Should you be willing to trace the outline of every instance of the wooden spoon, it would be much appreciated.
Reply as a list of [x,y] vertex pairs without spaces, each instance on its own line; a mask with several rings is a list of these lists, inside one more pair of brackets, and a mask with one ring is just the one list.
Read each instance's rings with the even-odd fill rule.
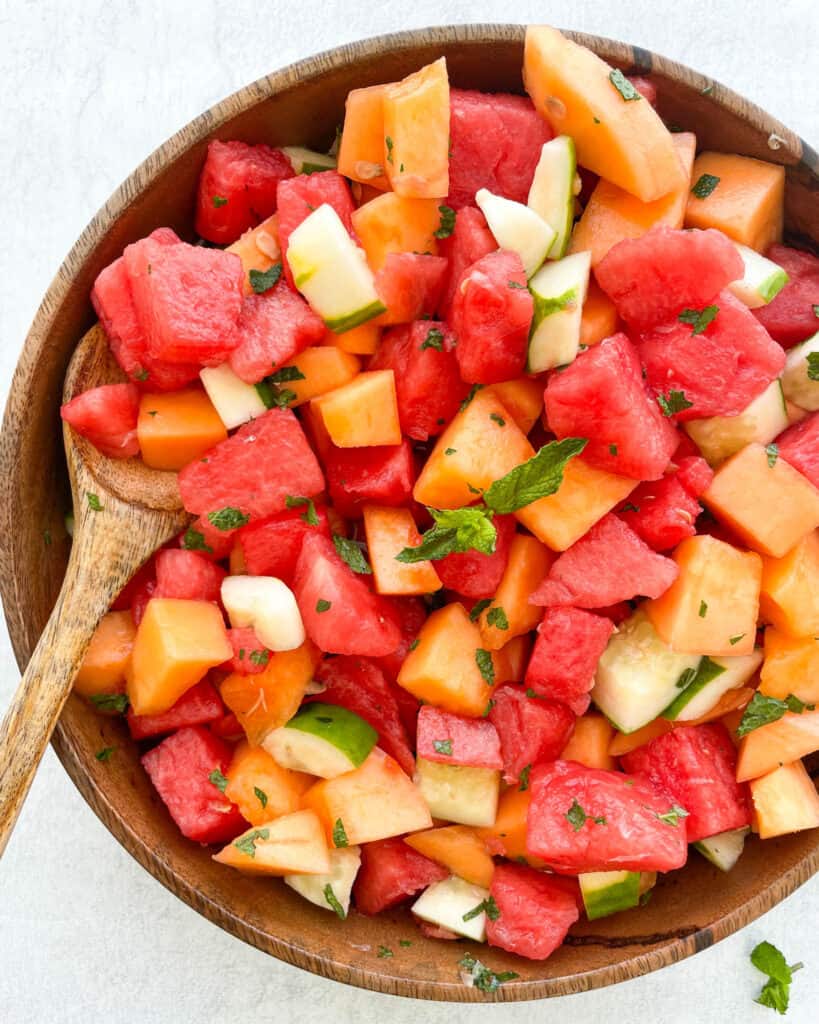
[[[91,444],[63,423],[64,443],[73,498],[74,524],[73,545],[61,591],[0,728],[0,857],[4,850],[87,647],[97,625],[125,583],[156,549],[183,529],[191,519],[181,506],[176,474],[149,469],[139,459],[117,460],[106,458]],[[94,386],[126,380],[112,357],[104,332],[98,324],[83,337],[71,359],[65,379],[63,397],[65,402]]]

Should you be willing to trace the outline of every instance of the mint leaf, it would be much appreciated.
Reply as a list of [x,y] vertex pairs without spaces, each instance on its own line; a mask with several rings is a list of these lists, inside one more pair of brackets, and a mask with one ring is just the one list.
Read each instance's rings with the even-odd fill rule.
[[487,615],[487,625],[496,627],[500,630],[509,630],[509,623],[503,607],[497,606],[490,609]]
[[790,989],[793,974],[804,966],[801,961],[789,966],[784,956],[771,942],[763,941],[754,948],[750,955],[751,963],[762,973],[768,975],[768,980],[763,987],[756,1001],[762,1005],[773,1009],[784,1015],[788,1009]]
[[309,525],[314,526],[319,526],[319,521],[313,499],[305,497],[289,495],[285,497],[285,504],[288,509],[292,509],[306,506],[306,511],[301,514],[300,518]]
[[678,320],[692,326],[692,335],[698,335],[703,333],[707,327],[716,317],[719,311],[719,307],[715,305],[709,305],[700,310],[687,308],[681,311],[678,316]]
[[97,512],[103,510],[103,507],[97,494],[90,492],[86,492],[88,507],[93,511]]
[[220,790],[220,792],[224,793],[229,780],[223,774],[220,769],[215,768],[208,776],[210,782]]
[[249,522],[249,516],[245,515],[238,509],[230,507],[225,508],[207,514],[207,519],[213,526],[222,531],[229,531],[245,525]]
[[419,545],[405,548],[395,557],[401,563],[412,563],[428,560],[438,560],[450,554],[475,550],[487,554],[494,554],[497,535],[492,521],[493,512],[481,505],[451,510],[428,509],[436,525],[425,532]]
[[353,571],[359,574],[372,574],[372,570],[369,564],[365,558],[361,549],[358,544],[354,541],[333,533],[333,542],[338,554]]
[[331,602],[324,599],[318,599],[316,606],[316,612],[320,614],[326,612],[331,608],[332,604]]
[[500,911],[493,897],[490,895],[462,916],[462,920],[466,922],[473,919],[483,913],[492,921],[498,920],[500,916]]
[[394,142],[390,136],[385,136],[385,144],[387,151],[387,160],[390,164],[394,163],[392,151],[394,147]]
[[218,195],[214,195],[212,198],[212,203],[214,208],[220,208],[228,204],[228,198]]
[[443,347],[444,335],[438,328],[431,328],[425,339],[420,345],[420,349],[423,350],[431,348],[442,353]]
[[456,211],[445,205],[441,205],[437,208],[440,214],[440,224],[438,229],[434,232],[434,236],[439,239],[448,238],[453,232],[456,220]]
[[261,805],[264,810],[267,805],[268,801],[268,797],[266,793],[258,787],[254,786],[254,793]]
[[528,790],[530,774],[532,766],[531,764],[527,764],[519,773],[519,783],[518,790],[522,792]]
[[338,900],[333,890],[332,885],[329,883],[324,886],[323,893],[327,903],[341,920],[346,920],[346,914],[341,904]]
[[127,695],[123,693],[98,693],[90,696],[90,701],[98,710],[105,711],[113,711],[119,713],[124,713],[127,709],[129,705],[129,699]]
[[333,843],[336,848],[348,847],[349,843],[342,819],[338,818],[335,823],[332,833],[332,837]]
[[483,678],[486,684],[491,687],[494,684],[495,674],[491,653],[484,649],[477,649],[475,653],[476,662]]
[[746,708],[736,732],[739,737],[745,736],[756,729],[776,721],[783,717],[789,710],[799,713],[811,706],[805,705],[798,709],[794,702],[798,699],[791,695],[785,700],[780,700],[774,697],[767,696],[756,691]]
[[705,618],[707,614],[708,606],[705,601],[701,600],[699,608],[698,614],[700,618]]
[[459,967],[470,976],[472,986],[485,993],[495,992],[501,984],[519,977],[515,971],[494,972],[468,952],[458,963]]
[[114,746],[103,748],[95,753],[96,760],[102,763],[108,762],[117,748]]
[[691,193],[698,198],[703,199],[708,197],[715,189],[720,181],[720,177],[709,174],[702,174],[691,189]]
[[531,458],[498,480],[494,481],[484,495],[484,500],[489,508],[500,514],[511,513],[557,491],[562,483],[564,469],[569,460],[582,452],[588,442],[581,438],[566,438],[545,445]]
[[269,829],[265,828],[258,828],[249,832],[235,841],[233,845],[243,853],[251,858],[255,858],[255,843],[259,840],[267,840],[269,837]]
[[478,619],[484,610],[491,605],[492,599],[488,598],[486,599],[482,599],[476,602],[469,614],[470,620],[474,622]]
[[574,831],[577,832],[581,829],[587,820],[587,815],[575,797],[571,806],[568,811],[564,816],[571,825]]
[[388,947],[381,945],[378,948],[377,956],[380,958],[391,958],[394,954],[392,950]]
[[250,269],[248,276],[250,285],[255,294],[264,294],[275,286],[281,277],[282,271],[282,263],[278,262],[273,264],[267,271],[260,271],[256,269]]
[[184,533],[181,543],[183,549],[194,551],[200,550],[209,553],[213,554],[213,549],[206,543],[204,534],[190,526]]
[[484,385],[482,384],[473,384],[471,387],[469,392],[466,397],[462,402],[459,408],[461,412],[465,410],[479,390],[483,389]]
[[693,406],[693,403],[687,399],[683,391],[674,390],[670,390],[668,396],[661,394],[657,397],[657,401],[664,415],[668,417]]
[[772,443],[765,447],[767,461],[769,468],[773,468],[777,461],[779,453],[778,444]]
[[808,354],[806,358],[807,364],[807,375],[810,380],[815,381],[819,381],[819,352],[813,352]]
[[433,740],[433,747],[435,752],[445,756],[452,756],[452,741],[448,739],[446,740]]
[[613,69],[609,74],[609,80],[621,96],[624,101],[636,101],[641,99],[641,95],[620,69]]
[[659,820],[668,825],[676,828],[680,820],[688,816],[688,811],[678,805],[674,804],[668,812],[655,814]]

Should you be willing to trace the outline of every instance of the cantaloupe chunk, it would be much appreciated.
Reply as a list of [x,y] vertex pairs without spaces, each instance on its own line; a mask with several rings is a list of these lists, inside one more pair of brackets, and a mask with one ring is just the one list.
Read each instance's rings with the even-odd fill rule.
[[770,838],[812,828],[819,827],[819,795],[802,761],[794,761],[750,782],[750,790],[754,808],[756,830],[762,839]]
[[646,602],[645,608],[649,618],[661,639],[676,651],[707,655],[743,655],[753,652],[758,614],[760,584],[762,568],[760,556],[752,552],[744,552],[710,535],[701,535],[688,538],[678,545],[673,555],[680,571],[676,580],[660,597]]
[[417,198],[444,198],[449,193],[449,127],[450,119],[449,88],[446,61],[443,57],[398,82],[386,86],[383,95],[384,146],[384,168],[392,189],[399,195]]
[[[361,373],[348,383],[313,400],[314,406],[318,409],[331,440],[336,446],[345,448],[392,445],[400,444],[401,436],[394,376],[394,370],[388,369]],[[315,351],[333,352],[333,349],[323,348]]]
[[796,761],[819,749],[819,710],[810,711],[806,710],[800,714],[788,712],[781,718],[750,732],[741,739],[737,764],[737,779],[741,782],[760,777],[783,765]]
[[201,388],[189,388],[184,390],[159,394],[143,394],[140,401],[137,429],[137,435],[143,462],[151,468],[162,470],[179,470],[199,458],[210,448],[227,438],[226,428],[206,393]]
[[819,640],[815,635],[799,638],[789,636],[769,626],[764,632],[764,661],[761,669],[759,691],[764,694],[784,700],[790,693],[806,703],[819,703]]
[[281,767],[265,749],[251,746],[244,740],[236,748],[227,773],[228,783],[225,789],[225,796],[237,805],[243,817],[252,825],[261,825],[276,818],[298,811],[301,807],[303,794],[317,781],[313,776]]
[[651,105],[641,97],[627,101],[612,81],[611,75],[622,81],[622,75],[588,49],[567,39],[557,30],[548,26],[529,26],[526,31],[523,74],[525,86],[539,113],[549,121],[556,133],[569,135],[574,139],[578,163],[645,202],[656,200],[681,186],[683,174],[671,134]]
[[[340,345],[324,345],[307,348],[289,361],[288,366],[294,367],[303,375],[304,379],[289,381],[281,386],[293,392],[297,396],[289,403],[291,408],[302,405],[313,399],[339,388],[353,380],[361,371],[361,360]],[[340,334],[339,339],[347,337]],[[355,333],[356,327],[349,333]]]
[[507,682],[519,683],[523,680],[533,646],[532,638],[528,633],[511,639],[499,649],[491,652],[495,676],[495,687]]
[[783,228],[785,170],[783,166],[736,154],[707,151],[700,153],[695,160],[691,177],[692,187],[696,188],[703,175],[710,175],[719,179],[712,191],[702,199],[693,190],[688,199],[685,218],[685,227],[714,228],[722,231],[730,238],[763,253],[773,242],[781,241]]
[[263,671],[254,675],[231,674],[221,683],[220,692],[225,703],[238,719],[251,745],[258,746],[269,732],[283,725],[292,718],[301,703],[320,657],[320,651],[308,640],[304,645],[292,651],[272,653]]
[[432,821],[429,811],[417,787],[393,759],[375,747],[361,766],[353,771],[315,784],[304,796],[305,805],[315,810],[321,820],[330,843],[337,847],[369,842],[432,827]]
[[221,613],[216,605],[211,602],[154,597],[147,605],[135,637],[131,659],[127,667],[127,691],[132,708],[137,715],[157,714],[168,710],[184,692],[199,681],[207,671],[232,657],[233,651],[228,640]]
[[617,332],[618,318],[617,311],[614,304],[598,285],[595,279],[591,276],[582,310],[580,334],[580,346],[592,347]]
[[384,171],[384,136],[383,97],[386,86],[377,85],[369,87],[352,90],[347,95],[343,128],[338,153],[337,169],[340,174],[373,188],[385,191],[391,187]]
[[244,233],[237,241],[227,247],[227,251],[239,256],[245,272],[244,289],[246,295],[253,292],[249,274],[251,270],[263,272],[281,260],[281,256],[278,240],[278,215],[275,213],[260,224]]
[[608,747],[608,753],[615,758],[620,757],[650,742],[654,739],[670,731],[672,727],[671,723],[661,718],[657,718],[639,729],[629,733],[615,732]]
[[352,215],[353,227],[373,272],[382,268],[387,256],[393,253],[422,253],[437,254],[437,243],[434,233],[440,226],[439,200],[408,198],[392,192],[386,192],[358,208]]
[[329,849],[319,817],[311,810],[301,810],[264,823],[260,826],[249,829],[214,856],[214,860],[250,874],[280,876],[296,872],[303,874],[324,874],[330,871]]
[[578,540],[599,520],[627,497],[637,484],[635,480],[592,467],[581,458],[575,457],[564,466],[563,480],[558,491],[515,512],[517,519],[541,541],[554,551],[564,551]]
[[516,424],[508,422],[500,429],[494,416],[503,419],[509,414],[489,388],[477,392],[464,410],[458,413],[437,441],[415,484],[414,498],[423,504],[437,508],[457,508],[474,503],[479,490],[487,489],[491,484],[534,455],[534,449]]
[[523,434],[528,434],[543,411],[543,382],[527,377],[523,377],[491,385],[487,390],[494,394],[504,406]]
[[576,761],[591,768],[609,770],[616,768],[616,762],[609,749],[615,734],[614,728],[603,715],[595,712],[588,712],[576,720],[573,733],[560,756],[562,760]]
[[696,148],[696,137],[691,133],[677,133],[671,137],[683,170],[683,176],[676,188],[653,202],[644,202],[615,184],[602,178],[595,187],[580,219],[575,226],[572,234],[569,252],[591,251],[592,268],[596,266],[614,245],[625,239],[635,238],[658,226],[680,229],[683,224],[690,188],[690,180]]
[[[554,560],[554,554],[534,537],[518,533],[513,539],[506,568],[492,603],[481,614],[478,621],[484,648],[495,651],[499,650],[513,638],[526,633],[535,628],[542,617],[542,609],[529,603],[529,598],[545,576]],[[498,621],[507,623],[504,629],[499,627]]]
[[341,334],[337,334],[328,330],[322,340],[322,345],[332,345],[344,352],[356,355],[372,355],[377,350],[381,335],[381,326],[371,320],[357,326]]
[[475,654],[484,649],[480,632],[461,604],[454,602],[433,612],[422,626],[417,638],[417,645],[405,658],[397,679],[398,684],[421,700],[447,711],[477,717],[485,714],[493,687],[482,674]]
[[494,825],[478,829],[478,835],[484,840],[490,853],[503,856],[511,860],[524,861],[534,867],[544,867],[542,860],[529,854],[526,847],[527,817],[532,792],[528,789],[523,791],[516,787],[507,790],[500,796],[497,813]]
[[711,485],[701,498],[718,520],[723,521],[751,547],[763,554],[780,558],[819,525],[819,491],[802,474],[780,458],[772,459],[761,444],[752,443],[727,460],[716,472]]
[[405,837],[405,842],[418,852],[449,869],[453,874],[486,889],[490,887],[494,870],[494,863],[486,848],[485,844],[473,827],[462,825],[452,825],[414,833]]
[[773,625],[780,631],[795,637],[813,637],[819,635],[819,532],[815,531],[807,535],[786,554],[782,558],[763,557],[763,569],[760,599],[760,613],[763,620]]
[[130,661],[136,634],[136,630],[130,610],[108,612],[101,620],[92,637],[74,681],[74,690],[85,697],[106,693],[121,692],[124,688],[127,667]]
[[392,508],[368,505],[364,507],[363,514],[367,545],[377,593],[393,595],[419,595],[436,591],[443,585],[431,561],[404,563],[397,560],[397,556],[405,547],[415,547],[422,541],[410,509],[404,508]]

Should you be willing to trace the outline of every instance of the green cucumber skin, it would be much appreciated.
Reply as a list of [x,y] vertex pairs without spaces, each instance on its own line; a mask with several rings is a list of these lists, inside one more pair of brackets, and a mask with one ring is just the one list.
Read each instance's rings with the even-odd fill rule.
[[336,318],[324,319],[326,327],[334,333],[342,334],[386,312],[386,306],[379,300],[374,300],[373,302],[359,310],[341,317]]
[[583,897],[586,914],[589,920],[594,920],[614,914],[634,907],[639,905],[641,872],[629,872],[629,878],[599,891],[587,894],[583,892]]
[[773,274],[758,290],[758,294],[767,304],[777,295],[788,282],[789,278],[786,272],[782,268],[777,273]]
[[708,656],[703,656],[693,679],[660,715],[669,720],[675,720],[691,699],[699,693],[709,683],[724,673],[726,669],[712,661]]
[[[348,758],[357,767],[364,762],[372,749],[378,741],[378,733],[364,719],[343,707],[318,702],[304,706],[283,728],[303,732],[323,740],[336,748]],[[355,742],[343,743],[345,738],[349,740],[354,738]],[[329,722],[319,721],[323,718],[330,718]]]

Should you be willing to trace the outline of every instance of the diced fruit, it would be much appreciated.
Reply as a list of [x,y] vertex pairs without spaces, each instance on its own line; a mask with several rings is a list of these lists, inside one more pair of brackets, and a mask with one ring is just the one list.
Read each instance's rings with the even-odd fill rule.
[[352,217],[354,206],[348,183],[334,170],[307,175],[300,175],[281,183],[277,189],[278,223],[278,239],[281,251],[284,272],[289,283],[294,284],[293,275],[287,256],[291,235],[311,214],[323,205],[329,205],[334,210],[347,232],[353,236]]
[[387,190],[390,186],[384,171],[384,143],[383,104],[384,84],[354,89],[347,94],[344,121],[338,153],[338,172],[346,177],[380,190]]
[[814,414],[792,424],[777,440],[779,456],[805,476],[815,487],[819,488],[819,415]]
[[[412,912],[420,919],[450,930],[459,935],[481,942],[486,938],[486,914],[482,907],[489,896],[488,890],[454,875],[446,879],[433,884],[413,903]],[[477,914],[471,915],[474,910],[478,910]]]
[[609,753],[609,746],[614,735],[614,729],[604,715],[593,712],[588,712],[576,720],[573,733],[560,756],[561,760],[575,761],[592,768],[613,769],[617,766],[614,759]]
[[427,761],[443,764],[498,769],[502,768],[501,748],[497,731],[491,721],[460,716],[429,706],[423,706],[418,716],[417,729],[417,755]]
[[649,743],[654,739],[668,732],[673,726],[664,718],[655,718],[644,726],[631,733],[616,732],[609,746],[609,754],[614,758],[618,758]]
[[346,384],[313,400],[320,413],[326,428],[334,444],[342,448],[353,447],[396,445],[401,442],[401,430],[399,421],[394,374],[392,370],[379,370],[362,373]]
[[329,873],[331,866],[327,844],[317,815],[312,810],[301,810],[264,823],[261,827],[254,827],[248,830],[214,856],[214,860],[250,874],[284,876],[296,872],[306,874],[323,875]]
[[494,870],[494,864],[483,842],[474,829],[468,826],[452,825],[415,833],[406,837],[404,841],[415,850],[445,867],[455,875],[471,883],[488,889],[491,883]]
[[692,680],[662,713],[664,718],[673,721],[695,721],[718,707],[720,701],[727,692],[743,686],[754,676],[762,662],[762,651],[756,650],[746,655],[723,657],[703,657]]
[[789,277],[789,282],[767,305],[755,310],[755,315],[772,337],[786,348],[804,340],[815,333],[817,324],[813,306],[819,303],[819,260],[815,255],[781,245],[773,245],[767,251],[767,257],[783,269]]
[[375,322],[380,325],[402,324],[432,317],[438,308],[447,270],[447,264],[444,258],[421,253],[391,253],[386,258],[384,265],[375,275],[375,285],[377,293],[387,309]]
[[281,767],[327,779],[352,771],[363,763],[378,740],[378,733],[369,724],[357,715],[343,707],[316,702],[305,706],[283,726],[265,736],[264,747]]
[[814,379],[816,375],[814,368],[819,350],[819,331],[811,337],[791,349],[787,356],[785,367],[782,377],[782,386],[785,397],[803,409],[813,411],[819,409],[819,382]]
[[574,140],[566,135],[561,135],[545,143],[541,150],[528,195],[526,204],[557,232],[547,255],[553,259],[560,259],[566,254],[571,236],[574,215],[576,160]]
[[608,916],[639,905],[641,872],[619,871],[581,873],[578,878],[587,918],[593,920]]
[[574,713],[559,700],[543,699],[516,686],[503,685],[495,691],[489,717],[500,738],[500,745],[503,756],[504,781],[513,785],[519,782],[522,789],[527,789],[529,772],[536,763],[558,759],[574,727]]
[[743,261],[744,267],[743,277],[729,285],[729,290],[749,308],[754,309],[764,306],[774,298],[788,282],[788,276],[785,270],[766,257],[747,246],[736,243],[737,249]]
[[815,635],[799,638],[790,637],[769,626],[764,633],[764,658],[759,689],[761,693],[783,700],[792,694],[806,703],[819,703],[819,643]]
[[369,321],[339,335],[326,330],[322,345],[332,345],[344,352],[356,355],[373,355],[379,346],[381,334],[381,329],[376,321]]
[[252,747],[244,740],[235,750],[227,772],[228,781],[224,791],[226,796],[237,805],[243,816],[251,825],[259,826],[274,819],[301,810],[301,798],[313,781],[312,777],[280,767],[267,751],[260,747]]
[[140,401],[137,435],[143,462],[151,468],[163,470],[180,470],[190,463],[200,458],[211,448],[228,438],[225,425],[205,392],[196,388],[164,394],[143,394]]
[[175,548],[168,548],[158,552],[155,559],[156,587],[153,596],[156,597],[215,602],[219,600],[220,587],[225,576],[224,570],[197,552]]
[[479,834],[486,844],[489,852],[495,855],[542,865],[542,861],[537,860],[528,853],[526,846],[527,814],[531,798],[530,789],[522,790],[516,787],[507,789],[499,799],[497,815],[493,825],[478,830]]
[[573,884],[570,880],[548,875],[525,866],[501,863],[496,868],[490,892],[499,913],[494,919],[488,915],[486,930],[489,944],[534,960],[545,960],[563,942],[570,927],[580,916]]
[[248,295],[254,292],[250,279],[250,270],[264,272],[270,269],[274,263],[280,262],[281,256],[278,239],[278,215],[274,214],[256,227],[247,231],[226,250],[240,257],[245,274],[244,293]]
[[205,725],[221,719],[224,715],[224,706],[213,684],[209,680],[205,679],[186,691],[168,711],[155,715],[135,715],[132,709],[128,710],[127,719],[129,731],[136,741],[173,732],[183,727]]
[[348,912],[353,885],[360,866],[361,852],[358,846],[329,851],[330,869],[327,874],[313,875],[298,873],[286,875],[283,879],[288,886],[315,905],[334,912],[344,920]]
[[205,367],[200,372],[200,379],[209,399],[219,418],[227,430],[231,430],[265,413],[266,407],[257,389],[237,376],[227,362],[217,367]]
[[[493,651],[499,650],[512,638],[528,633],[537,625],[541,617],[541,611],[529,602],[529,598],[545,575],[553,561],[553,554],[535,538],[525,534],[516,534],[512,537],[505,569],[502,578],[495,588],[493,601],[481,614],[478,621],[484,646]],[[503,516],[495,519],[496,528],[500,526]]]
[[497,685],[510,682],[518,682],[523,678],[532,647],[532,640],[530,635],[513,638],[498,651],[491,652],[495,675],[495,681]]
[[131,658],[136,631],[130,611],[112,611],[104,615],[93,634],[73,683],[76,692],[85,697],[101,694],[122,692],[125,687],[126,672]]
[[283,386],[294,395],[289,404],[291,408],[295,408],[322,395],[340,388],[352,381],[360,372],[361,362],[358,357],[336,346],[321,346],[308,348],[293,358],[288,365],[301,376],[297,379],[287,381]]
[[740,782],[754,779],[773,771],[776,767],[796,761],[819,749],[819,711],[806,710],[799,714],[788,712],[781,718],[755,729],[741,739],[737,767],[737,777]]
[[326,509],[319,507],[315,509],[317,524],[309,521],[309,507],[305,504],[279,515],[248,524],[238,532],[237,540],[244,557],[246,570],[252,576],[278,577],[290,586],[293,580],[299,555],[304,538],[308,533],[317,532],[329,538],[330,530]]
[[596,668],[615,627],[609,619],[574,607],[548,608],[538,629],[538,637],[526,672],[525,683],[540,695],[564,702],[576,715],[582,715],[588,709]]
[[529,287],[534,299],[534,312],[527,356],[527,372],[536,373],[571,363],[577,355],[580,342],[582,312],[588,286],[590,263],[589,254],[579,252],[545,266],[532,277]]
[[729,416],[717,416],[701,419],[693,419],[685,423],[685,430],[696,444],[702,454],[711,465],[717,465],[747,445],[754,442],[766,445],[788,427],[788,419],[781,380],[774,380],[738,414]]
[[238,340],[229,357],[230,366],[239,377],[248,383],[258,383],[284,364],[291,364],[295,356],[308,346],[321,340],[326,332],[322,320],[286,283],[282,282],[275,287],[261,294],[248,295],[244,301],[237,326]]
[[392,188],[398,195],[417,198],[444,198],[449,190],[448,157],[450,124],[449,89],[446,61],[443,57],[400,81],[386,86],[383,93],[384,151],[384,170]]
[[404,563],[397,561],[397,556],[405,547],[415,547],[421,542],[421,538],[410,510],[405,508],[398,509],[367,505],[364,509],[364,523],[370,560],[377,592],[381,594],[402,595],[420,595],[440,590],[441,582],[432,562]]
[[581,346],[590,347],[598,344],[605,339],[616,333],[618,322],[618,314],[615,306],[593,278],[590,279],[581,319],[580,342]]
[[543,407],[543,387],[540,381],[527,377],[521,377],[489,386],[492,393],[496,395],[524,434],[528,434],[540,417]]
[[233,658],[223,667],[231,671],[244,674],[257,674],[263,671],[268,661],[271,652],[265,648],[252,628],[244,627],[228,629],[228,637],[233,649]]
[[372,915],[402,902],[428,886],[447,877],[448,871],[432,860],[411,848],[403,839],[394,838],[369,843],[362,848],[361,867],[355,883],[353,896],[356,907],[361,913]]
[[511,545],[515,536],[515,518],[510,515],[497,515],[493,521],[496,531],[495,552],[489,555],[473,550],[448,555],[436,561],[436,570],[444,587],[474,600],[487,598],[495,594],[507,569]]
[[781,558],[763,557],[762,583],[760,597],[760,615],[764,621],[772,624],[778,630],[795,637],[819,635],[819,592],[816,586],[816,580],[819,575],[819,534],[815,531],[806,536]]
[[130,458],[140,453],[137,432],[137,420],[139,409],[139,391],[134,384],[109,384],[93,388],[82,393],[63,405],[60,411],[62,419],[109,458]]
[[701,511],[701,507],[696,499],[680,482],[675,473],[658,480],[641,484],[630,494],[628,502],[620,509],[618,516],[650,547],[657,552],[668,551],[686,538],[696,534],[695,522]]
[[334,506],[340,514],[347,518],[360,518],[364,504],[371,503],[393,507],[407,504],[411,499],[416,473],[412,448],[408,440],[404,440],[398,445],[342,449],[331,445],[325,456],[329,492]]
[[471,767],[433,762],[418,756],[416,766],[416,782],[420,793],[433,818],[474,826],[491,826],[495,820],[497,809],[500,775],[500,770],[482,767]]
[[309,174],[335,169],[337,165],[336,157],[298,146],[284,146],[281,151],[286,155],[290,162],[296,175]]
[[704,857],[721,870],[726,872],[731,870],[739,859],[743,851],[746,838],[750,831],[750,826],[745,826],[702,839],[694,843],[695,847]]
[[437,243],[434,232],[439,228],[440,221],[439,202],[433,199],[408,198],[393,192],[386,192],[361,206],[352,214],[352,224],[372,270],[377,271],[383,267],[388,256],[395,253],[422,253],[437,254]]
[[491,231],[500,248],[515,252],[519,255],[527,278],[531,278],[545,260],[557,236],[556,231],[534,210],[528,206],[492,193],[483,187],[475,195],[475,202],[483,213]]
[[760,838],[767,839],[819,826],[819,798],[814,783],[800,760],[775,769],[768,774],[749,783]]
[[[440,314],[446,319],[450,318],[452,303],[461,279],[465,270],[486,255],[496,250],[497,246],[494,238],[489,230],[483,215],[474,205],[468,205],[458,210],[452,234],[440,242],[439,251],[448,261],[448,273],[440,303]],[[470,204],[475,201],[471,195],[469,199]]]
[[252,627],[262,644],[273,652],[294,650],[304,644],[305,632],[298,606],[292,591],[282,580],[269,576],[229,576],[221,582],[221,599],[233,628]]

